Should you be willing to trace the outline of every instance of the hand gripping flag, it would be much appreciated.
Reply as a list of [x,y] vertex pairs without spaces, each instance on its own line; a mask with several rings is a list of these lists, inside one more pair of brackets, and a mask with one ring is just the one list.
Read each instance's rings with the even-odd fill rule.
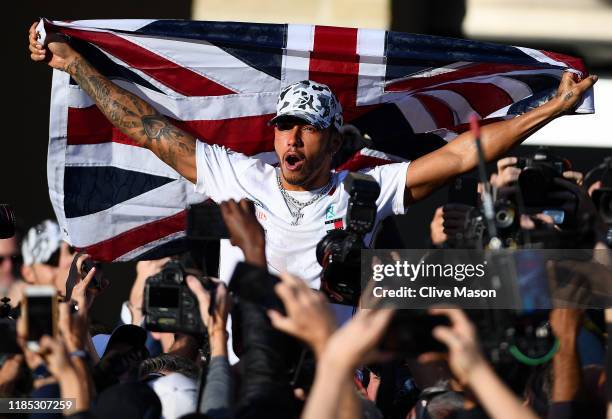
[[[379,30],[304,25],[164,20],[97,20],[65,22],[42,20],[37,28],[44,38],[45,32],[56,31],[68,36],[72,45],[105,76],[122,87],[146,100],[180,127],[206,143],[223,145],[237,152],[273,161],[273,129],[265,124],[274,116],[276,99],[284,86],[306,78],[329,85],[342,103],[345,121],[371,137],[375,147],[358,151],[342,168],[354,169],[416,157],[440,147],[468,128],[468,118],[474,112],[484,124],[515,116],[541,104],[554,95],[563,71],[572,71],[579,77],[588,76],[581,60],[552,52],[495,44]],[[185,237],[186,206],[207,199],[193,190],[194,186],[146,149],[138,146],[112,126],[89,97],[66,73],[54,70],[52,91],[48,164],[48,178],[51,201],[66,240],[103,261],[121,261],[157,257]],[[591,90],[575,112],[594,113]]]

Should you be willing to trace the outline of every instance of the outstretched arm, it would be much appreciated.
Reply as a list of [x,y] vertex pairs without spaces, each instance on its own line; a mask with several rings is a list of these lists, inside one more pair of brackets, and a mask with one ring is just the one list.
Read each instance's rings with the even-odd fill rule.
[[[597,81],[597,76],[591,76],[578,83],[574,82],[570,73],[565,72],[559,86],[556,97],[537,108],[513,119],[490,124],[482,127],[481,132],[482,147],[486,161],[491,161],[499,158],[534,132],[564,113],[571,111],[575,108],[583,93]],[[404,194],[404,201],[406,205],[423,199],[453,178],[474,169],[478,163],[477,149],[472,133],[468,131],[460,135],[449,144],[412,162],[406,174],[406,188]]]
[[176,127],[164,116],[142,99],[111,82],[99,72],[78,53],[65,42],[53,34],[47,35],[51,38],[46,47],[37,41],[36,22],[30,27],[29,40],[32,61],[46,61],[51,67],[67,72],[92,99],[112,124],[140,145],[149,149],[163,161],[172,167],[185,178],[195,183],[196,179],[196,164],[195,159],[196,139],[188,133]]

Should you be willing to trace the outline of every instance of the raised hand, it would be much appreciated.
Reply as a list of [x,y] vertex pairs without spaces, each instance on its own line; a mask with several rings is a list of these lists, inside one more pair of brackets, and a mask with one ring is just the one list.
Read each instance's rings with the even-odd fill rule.
[[293,336],[309,344],[317,357],[321,355],[327,342],[337,327],[335,319],[328,302],[323,294],[311,289],[301,280],[285,272],[280,277],[282,282],[275,286],[275,291],[282,301],[287,315],[285,316],[274,310],[269,310],[268,314],[272,324],[276,329]]
[[242,198],[238,204],[233,200],[222,202],[220,205],[221,212],[230,234],[230,240],[232,245],[237,246],[244,252],[246,261],[254,265],[262,267],[266,267],[265,252],[265,237],[263,228],[257,220],[254,213],[254,206],[252,202]]
[[475,327],[469,320],[463,311],[459,309],[433,309],[429,312],[434,315],[445,315],[451,320],[451,327],[443,326],[437,326],[433,331],[433,336],[440,341],[448,346],[449,350],[449,364],[456,378],[463,384],[469,384],[472,372],[482,365],[486,365],[486,362],[480,350]]
[[34,22],[29,29],[29,49],[31,53],[31,59],[34,61],[44,61],[53,68],[66,71],[69,65],[78,54],[70,46],[59,34],[49,33],[47,35],[46,46],[41,43],[39,34],[36,29],[38,22]]
[[592,87],[598,79],[597,75],[592,75],[578,82],[575,81],[573,73],[565,72],[559,85],[555,99],[557,103],[559,113],[564,113],[573,111],[576,107],[585,91]]

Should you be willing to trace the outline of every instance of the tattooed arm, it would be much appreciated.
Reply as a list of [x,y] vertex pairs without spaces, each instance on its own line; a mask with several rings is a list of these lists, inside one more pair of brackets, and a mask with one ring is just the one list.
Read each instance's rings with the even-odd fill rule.
[[[597,76],[590,76],[578,83],[574,82],[570,73],[566,72],[563,77],[559,86],[556,97],[541,106],[513,119],[489,124],[481,128],[481,138],[484,155],[487,161],[498,159],[529,136],[549,122],[562,115],[575,109],[583,93],[596,82]],[[472,134],[468,131],[460,135],[447,145],[412,162],[407,171],[404,198],[406,204],[421,200],[453,178],[474,169],[478,163],[476,145]]]
[[187,179],[195,183],[196,179],[196,170],[195,153],[196,139],[188,133],[178,128],[146,102],[110,81],[101,74],[79,54],[64,41],[52,34],[46,47],[37,42],[36,22],[30,28],[30,44],[31,58],[35,61],[45,61],[52,67],[67,72],[94,101],[98,107],[111,122],[116,127],[140,145],[147,148]]

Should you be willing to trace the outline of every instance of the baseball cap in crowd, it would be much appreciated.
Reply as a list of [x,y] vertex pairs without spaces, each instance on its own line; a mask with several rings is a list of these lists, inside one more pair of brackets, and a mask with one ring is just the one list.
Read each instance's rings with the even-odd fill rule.
[[292,84],[283,89],[279,96],[276,108],[277,114],[268,124],[275,124],[287,117],[294,117],[302,119],[308,123],[319,129],[325,129],[333,125],[337,130],[343,126],[342,108],[336,97],[329,87],[323,84],[308,80],[304,80]]
[[38,263],[45,263],[56,264],[59,262],[53,263],[56,255],[59,261],[59,250],[61,245],[62,239],[61,231],[59,225],[54,221],[50,220],[46,220],[29,229],[22,242],[22,255],[24,265],[29,266]]
[[128,382],[114,385],[106,389],[99,394],[97,402],[93,409],[93,413],[96,418],[114,418],[118,419],[125,418],[159,419],[162,412],[160,400],[155,393],[147,384],[139,382]]
[[97,353],[100,358],[103,357],[107,350],[120,343],[124,343],[136,348],[144,347],[147,338],[147,334],[145,330],[139,326],[127,324],[123,324],[116,328],[111,335],[105,334],[99,334],[93,337],[92,340]]

